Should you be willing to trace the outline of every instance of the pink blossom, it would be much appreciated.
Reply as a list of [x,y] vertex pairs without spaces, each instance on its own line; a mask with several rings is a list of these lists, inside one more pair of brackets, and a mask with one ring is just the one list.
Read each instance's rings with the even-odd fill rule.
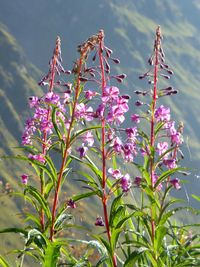
[[113,106],[112,105],[110,112],[109,112],[107,117],[107,121],[112,123],[114,122],[118,125],[122,124],[124,121],[125,120],[123,108],[122,110],[120,106],[115,106],[117,105]]
[[183,143],[183,139],[181,133],[180,132],[176,132],[176,133],[171,135],[171,143],[174,144],[179,145]]
[[117,179],[121,177],[122,175],[119,169],[115,169],[109,168],[108,171],[108,173],[112,175],[113,178]]
[[94,138],[91,132],[92,131],[87,131],[83,136],[82,134],[81,138],[83,141],[85,145],[87,142],[88,146],[92,146],[94,143]]
[[86,151],[87,153],[88,148],[83,145],[85,144],[82,144],[82,146],[78,148],[77,147],[77,152],[81,153],[80,154],[80,157],[81,159],[86,156]]
[[174,158],[170,159],[164,159],[163,161],[164,165],[166,165],[169,169],[173,169],[177,167],[176,160],[177,159],[172,159]]
[[36,107],[39,103],[39,98],[36,96],[33,96],[29,97],[29,104],[30,108]]
[[84,120],[89,121],[93,120],[94,116],[93,112],[93,108],[92,107],[88,107],[83,103],[79,103],[81,104],[77,104],[76,108],[75,117],[78,119],[86,119]]
[[85,91],[85,97],[87,100],[91,100],[97,93],[93,91],[89,90]]
[[135,144],[131,143],[127,143],[123,146],[124,158],[127,162],[129,162],[133,161],[134,156],[137,154],[136,149],[136,148]]
[[138,123],[140,122],[140,116],[138,114],[135,114],[131,115],[131,118],[133,122]]
[[114,130],[110,128],[110,130],[109,128],[106,134],[108,141],[112,141],[114,137],[115,132],[114,131]]
[[100,104],[97,109],[96,112],[96,116],[101,119],[103,118],[105,109],[105,105],[104,104]]
[[136,176],[134,182],[134,184],[138,187],[140,187],[142,180],[142,178],[138,176]]
[[170,182],[175,189],[180,190],[181,188],[180,183],[180,179],[176,178],[172,180],[170,180]]
[[136,136],[137,138],[138,132],[137,127],[134,127],[130,128],[126,128],[125,130],[127,135],[129,139],[129,141],[134,142],[136,141]]
[[130,190],[132,183],[131,185],[130,176],[131,175],[128,174],[124,175],[122,178],[121,176],[120,183],[121,187],[123,192],[128,192]]
[[102,217],[100,216],[99,215],[96,219],[95,224],[95,226],[102,226],[100,227],[105,226],[105,224]]
[[156,109],[155,113],[155,117],[157,122],[169,122],[170,120],[170,108],[166,107],[165,108],[162,104],[158,109]]
[[103,96],[102,98],[102,102],[105,103],[109,101],[112,101],[118,98],[119,93],[119,89],[117,87],[111,86],[113,87],[106,87],[104,90]]
[[77,207],[73,199],[69,199],[67,203],[67,207],[71,207],[69,208],[75,209]]
[[28,181],[28,175],[27,174],[23,174],[21,175],[22,183],[26,185],[27,185]]
[[[159,156],[160,156],[166,152],[168,148],[168,143],[166,142],[161,142],[157,144],[157,149]],[[166,158],[166,155],[165,156]]]
[[115,137],[113,140],[113,148],[115,152],[120,153],[122,152],[122,144],[123,146],[122,142],[119,137]]
[[48,103],[54,104],[58,104],[59,100],[60,100],[60,96],[56,94],[53,92],[48,92],[45,96],[44,101]]
[[[158,177],[154,172],[152,177],[153,187],[154,187],[158,179]],[[157,191],[160,191],[162,188],[162,183],[160,183],[156,188]]]
[[45,155],[41,154],[32,155],[34,154],[30,154],[29,153],[28,158],[32,160],[36,160],[44,164],[46,160],[45,159]]

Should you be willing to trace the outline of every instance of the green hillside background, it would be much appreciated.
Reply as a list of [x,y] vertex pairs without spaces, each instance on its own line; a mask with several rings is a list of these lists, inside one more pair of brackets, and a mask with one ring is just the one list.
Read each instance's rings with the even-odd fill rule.
[[[53,49],[56,36],[60,35],[62,42],[62,54],[67,69],[72,68],[73,62],[76,58],[76,46],[101,28],[105,29],[107,46],[113,49],[116,57],[120,58],[121,62],[119,72],[125,72],[128,76],[125,83],[121,86],[123,92],[132,96],[130,107],[133,107],[136,97],[133,92],[137,89],[148,89],[147,83],[139,81],[138,76],[147,69],[147,60],[152,51],[154,34],[157,25],[161,25],[164,38],[163,43],[167,61],[173,69],[175,74],[169,83],[179,90],[179,94],[173,97],[163,98],[162,102],[171,107],[174,118],[178,121],[183,121],[185,126],[184,131],[185,143],[183,148],[185,156],[185,165],[192,168],[191,175],[187,178],[189,183],[184,185],[178,195],[188,200],[190,205],[198,208],[199,203],[191,198],[191,194],[200,195],[200,188],[199,183],[200,169],[199,165],[200,159],[200,88],[199,84],[200,78],[200,2],[196,0],[122,0],[83,0],[56,0],[52,1],[26,0],[6,1],[0,0],[0,145],[0,156],[13,153],[15,147],[19,145],[24,122],[28,114],[27,98],[31,95],[42,94],[41,89],[37,86],[37,82],[48,69],[48,62]],[[17,226],[21,220],[18,214],[25,204],[2,193],[0,199],[1,206],[0,219],[0,227],[11,226]],[[20,183],[20,175],[25,171],[23,166],[16,162],[0,160],[0,179],[5,187],[8,182],[16,191]],[[98,208],[95,201],[92,208],[80,207],[77,212],[82,214],[83,220],[94,220]],[[0,242],[3,254],[10,247],[20,246],[20,240],[12,238],[7,234]],[[72,194],[80,190],[75,183],[69,183],[66,189]],[[134,113],[134,107],[129,113]]]

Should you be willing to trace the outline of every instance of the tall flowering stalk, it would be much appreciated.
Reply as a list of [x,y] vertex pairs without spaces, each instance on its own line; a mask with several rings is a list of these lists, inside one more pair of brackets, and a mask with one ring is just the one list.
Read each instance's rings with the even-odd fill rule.
[[[154,75],[153,85],[154,83],[153,90],[152,108],[151,111],[151,125],[150,144],[150,145],[152,149],[155,145],[155,115],[157,96],[157,83],[158,79],[159,59],[159,52],[161,48],[161,40],[162,36],[161,35],[161,30],[159,26],[156,31],[156,37],[154,47],[154,58],[152,58],[152,64],[154,59],[154,70],[153,77]],[[150,165],[151,181],[151,185],[153,189],[154,183],[154,168],[153,170],[154,162],[154,155],[152,155],[150,161]],[[152,242],[154,242],[155,230],[155,223],[153,219],[152,220],[151,224],[152,230]]]
[[[174,175],[184,173],[184,169],[178,165],[183,155],[181,148],[183,142],[182,133],[183,127],[175,128],[175,122],[171,120],[170,108],[166,107],[162,105],[158,106],[158,101],[160,97],[175,95],[178,91],[170,86],[160,89],[158,82],[162,79],[169,80],[173,72],[165,61],[165,55],[162,46],[162,36],[160,26],[157,27],[153,53],[148,62],[150,66],[149,70],[139,77],[141,79],[148,78],[148,83],[154,87],[147,91],[135,91],[136,95],[143,97],[149,96],[152,99],[150,105],[139,100],[135,102],[136,106],[142,108],[148,107],[149,109],[141,115],[137,114],[132,115],[132,122],[139,123],[141,119],[146,119],[150,126],[150,134],[148,135],[145,131],[139,130],[140,136],[139,148],[143,159],[143,165],[135,163],[141,173],[141,177],[137,176],[134,182],[135,186],[141,188],[145,197],[142,201],[141,211],[143,218],[138,218],[138,227],[139,231],[145,230],[149,238],[149,245],[150,251],[149,260],[145,260],[153,267],[160,258],[163,251],[159,248],[166,237],[167,233],[166,223],[168,218],[173,215],[166,210],[174,203],[169,201],[167,197],[172,188],[181,189],[180,178],[173,178]],[[142,237],[137,236],[137,242],[147,242],[146,237]],[[149,209],[149,215],[146,215],[145,209]]]
[[[101,147],[102,151],[102,188],[103,192],[102,196],[102,200],[106,229],[107,234],[109,242],[111,242],[111,236],[109,222],[107,206],[107,202],[106,183],[106,178],[107,180],[106,173],[106,153],[105,149],[106,141],[105,120],[105,118],[103,115],[102,118],[101,122],[102,130],[102,135],[101,133],[102,139],[102,143]],[[98,51],[100,63],[101,73],[102,85],[101,83],[102,91],[102,97],[106,96],[105,95],[106,82],[105,75],[104,65],[103,58],[102,54],[104,49],[104,32],[101,30],[99,33],[99,51]],[[116,267],[117,265],[116,256],[115,258],[114,251],[112,256],[113,266]]]

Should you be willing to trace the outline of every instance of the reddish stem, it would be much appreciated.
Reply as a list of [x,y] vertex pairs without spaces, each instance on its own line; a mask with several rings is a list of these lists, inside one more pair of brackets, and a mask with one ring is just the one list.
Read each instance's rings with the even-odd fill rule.
[[[61,38],[57,37],[55,50],[54,52],[52,65],[51,70],[52,68],[51,74],[51,78],[49,88],[49,92],[51,92],[53,91],[55,75],[55,70],[57,59],[59,55],[60,47],[60,39]],[[42,153],[44,155],[46,155],[46,148],[47,136],[47,132],[45,129],[43,135]],[[42,231],[44,230],[44,226],[45,222],[44,217],[44,211],[45,210],[41,209],[40,216],[40,222]],[[44,192],[45,182],[43,177],[41,177],[41,195],[44,196]],[[49,106],[48,105],[47,116],[47,122],[50,120],[51,110]],[[43,169],[41,172],[41,176],[43,176]]]
[[[104,216],[105,223],[107,236],[110,244],[111,244],[111,234],[110,230],[108,214],[107,207],[107,202],[106,183],[107,178],[106,175],[106,155],[105,146],[106,142],[105,137],[105,119],[104,115],[101,122],[102,140],[102,187],[103,193],[102,200]],[[104,43],[103,44],[104,35],[103,31],[100,31],[99,36],[100,36],[99,53],[100,66],[101,70],[102,88],[102,96],[104,96],[104,92],[106,85],[105,71],[104,68],[102,52],[103,51]],[[117,267],[117,260],[114,252],[113,250],[112,260],[113,266],[116,267]]]
[[[151,148],[153,148],[155,145],[155,114],[157,98],[157,90],[158,72],[158,68],[159,62],[158,57],[160,45],[160,37],[161,39],[160,27],[158,27],[156,31],[156,37],[154,49],[155,55],[154,75],[154,81],[153,96],[152,105],[151,124],[150,143]],[[151,182],[152,190],[154,186],[154,157],[151,153],[150,164],[150,168]],[[152,235],[152,241],[154,244],[155,232],[155,222],[153,218],[153,216],[151,221]]]
[[68,132],[66,139],[65,146],[65,148],[63,156],[60,170],[58,178],[57,186],[55,192],[53,205],[52,212],[52,222],[50,232],[50,238],[51,242],[53,240],[54,232],[54,226],[56,214],[57,204],[58,204],[58,200],[60,189],[62,179],[64,170],[64,168],[68,154],[68,152],[70,144],[70,139],[71,131],[73,127],[74,118],[75,114],[76,107],[79,93],[80,85],[80,80],[81,72],[83,61],[83,54],[82,54],[79,61],[77,73],[77,82],[75,90],[75,94],[74,105],[73,104],[71,119]]

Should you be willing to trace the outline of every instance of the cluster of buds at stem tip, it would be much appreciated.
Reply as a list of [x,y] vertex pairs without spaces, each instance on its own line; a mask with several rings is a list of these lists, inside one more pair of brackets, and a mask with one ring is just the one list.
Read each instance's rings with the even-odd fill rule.
[[[99,50],[99,46],[100,42],[102,43],[101,47],[101,51],[104,63],[105,71],[107,75],[107,82],[111,79],[115,79],[117,82],[121,83],[126,78],[126,74],[123,73],[118,75],[109,75],[111,71],[110,62],[117,64],[121,61],[117,58],[112,57],[113,52],[111,49],[104,45],[104,39],[105,35],[103,30],[99,30],[99,32],[95,35],[93,35],[86,40],[86,41],[79,45],[77,49],[80,54],[84,60],[85,67],[83,69],[80,79],[81,82],[95,82],[99,83],[98,78],[94,78],[100,74],[99,70],[100,66],[87,67],[86,62],[90,53],[90,52],[94,51],[92,58],[93,63],[98,57],[97,55]],[[79,62],[75,62],[74,65],[72,72],[76,74],[78,69],[77,67]]]
[[[159,77],[168,80],[169,80],[172,75],[174,74],[172,70],[169,65],[165,63],[165,54],[162,45],[162,39],[163,39],[160,26],[159,25],[156,31],[156,36],[154,44],[153,52],[149,59],[148,60],[149,66],[150,64],[150,69],[143,74],[139,76],[139,79],[142,79],[147,78],[149,84],[154,84],[154,78],[153,80],[154,74],[154,66],[157,65],[158,71],[158,75],[157,80]],[[177,90],[171,87],[167,87],[167,88],[159,90],[158,89],[157,96],[158,97],[174,95],[175,95],[179,92]],[[139,92],[137,91],[134,93],[142,95],[151,94],[151,91]],[[157,55],[157,61],[156,58],[156,53]]]
[[[53,53],[53,55],[50,61],[49,62],[49,70],[47,74],[39,81],[38,85],[43,86],[41,85],[45,85],[49,83],[50,83],[51,86],[51,83],[55,81],[53,81],[54,77],[51,77],[55,74],[59,75],[59,77],[61,73],[68,74],[72,73],[68,70],[65,70],[63,66],[62,65],[61,48],[61,41],[59,35],[56,39],[56,44]],[[54,83],[56,84],[56,83],[60,85],[60,81],[59,81]]]

